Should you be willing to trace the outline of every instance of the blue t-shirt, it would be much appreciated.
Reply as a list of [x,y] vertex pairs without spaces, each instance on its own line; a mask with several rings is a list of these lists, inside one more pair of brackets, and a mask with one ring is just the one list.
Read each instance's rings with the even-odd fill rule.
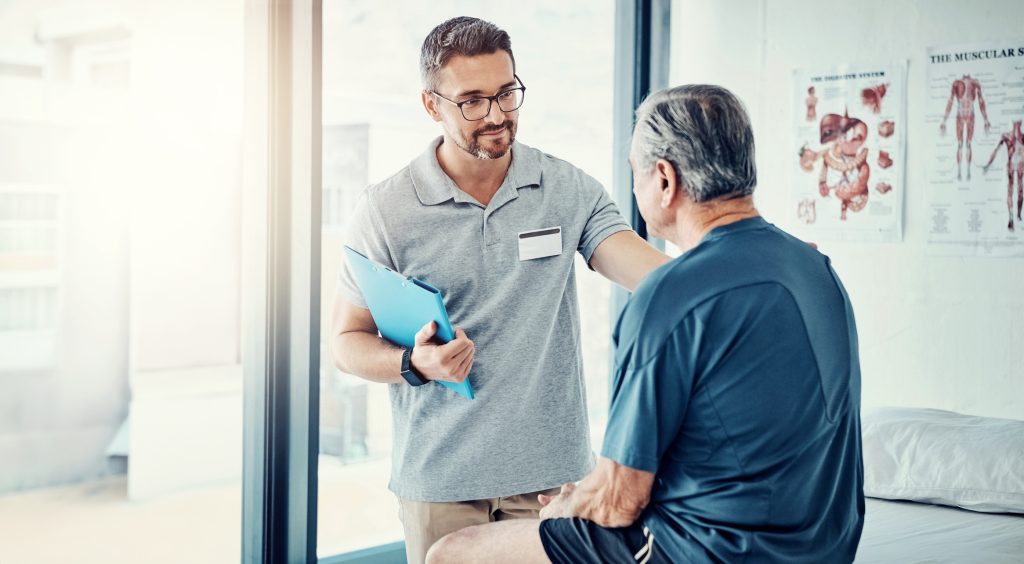
[[653,532],[655,546],[673,561],[700,562],[851,562],[864,525],[863,470],[860,431],[860,375],[856,329],[850,302],[827,257],[758,217],[713,229],[698,246],[650,274],[628,303],[615,330],[616,362],[609,419],[602,455],[626,466],[656,474],[651,500],[640,519]]

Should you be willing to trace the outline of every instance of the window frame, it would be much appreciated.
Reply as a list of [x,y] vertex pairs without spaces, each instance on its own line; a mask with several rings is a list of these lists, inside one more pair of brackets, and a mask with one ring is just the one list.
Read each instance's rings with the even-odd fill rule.
[[244,437],[242,503],[242,562],[316,562],[316,550],[319,393],[321,174],[321,49],[322,5],[320,0],[245,0],[245,94],[243,160],[243,272],[247,281],[243,290]]
[[[628,160],[636,110],[647,95],[668,85],[671,38],[671,0],[616,0],[613,118],[612,192],[613,198],[627,220],[638,234],[660,250],[664,250],[664,241],[649,235],[646,224],[639,211],[633,191],[632,173]],[[629,298],[629,292],[619,286],[612,288],[610,310],[610,327],[615,327],[621,312]],[[614,350],[609,357],[609,386],[614,380]]]

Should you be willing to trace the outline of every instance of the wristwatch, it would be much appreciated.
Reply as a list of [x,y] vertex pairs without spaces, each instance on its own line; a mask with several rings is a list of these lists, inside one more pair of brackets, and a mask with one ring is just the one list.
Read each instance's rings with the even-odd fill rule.
[[408,384],[412,386],[420,386],[428,383],[429,381],[416,372],[414,368],[411,365],[411,358],[412,348],[403,348],[401,364],[401,374]]

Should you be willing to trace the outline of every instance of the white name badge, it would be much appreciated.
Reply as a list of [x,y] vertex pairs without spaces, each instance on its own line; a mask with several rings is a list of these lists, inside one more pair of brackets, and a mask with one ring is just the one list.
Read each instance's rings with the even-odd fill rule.
[[554,227],[518,233],[519,261],[524,261],[559,255],[562,253],[561,227]]

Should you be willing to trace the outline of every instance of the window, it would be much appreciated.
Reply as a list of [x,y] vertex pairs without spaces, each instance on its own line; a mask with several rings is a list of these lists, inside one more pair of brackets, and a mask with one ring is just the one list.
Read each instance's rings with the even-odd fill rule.
[[153,0],[13,0],[0,4],[0,224],[0,461],[0,562],[143,562],[166,560],[221,563],[239,560],[242,411],[240,348],[240,266],[242,58],[243,0],[213,0],[191,5]]

